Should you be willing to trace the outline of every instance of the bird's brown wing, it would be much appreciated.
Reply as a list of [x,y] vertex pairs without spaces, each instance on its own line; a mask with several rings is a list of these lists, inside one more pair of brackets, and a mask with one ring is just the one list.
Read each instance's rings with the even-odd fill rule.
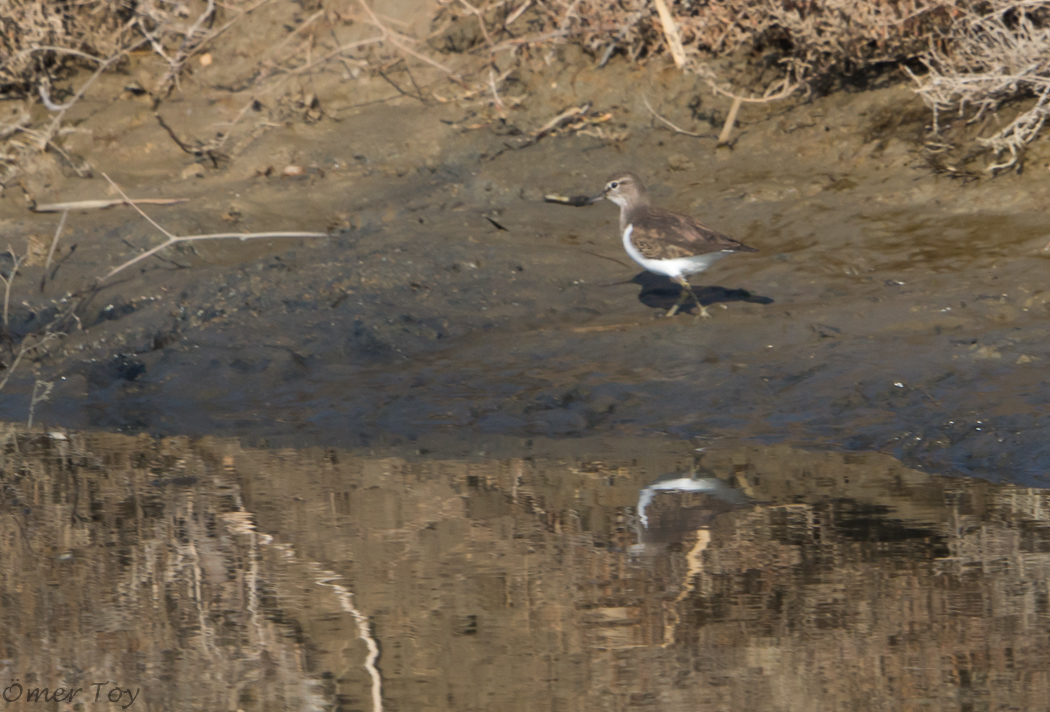
[[671,259],[695,256],[721,251],[740,252],[757,252],[755,248],[749,247],[723,234],[706,227],[688,216],[656,208],[646,207],[631,216],[630,223],[634,226],[631,237],[633,243],[646,259]]

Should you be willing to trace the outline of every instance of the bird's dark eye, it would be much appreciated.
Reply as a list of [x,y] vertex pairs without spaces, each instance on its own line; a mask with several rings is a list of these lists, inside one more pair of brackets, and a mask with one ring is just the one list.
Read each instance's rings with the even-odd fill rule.
[[615,182],[611,182],[609,186],[612,189],[614,189],[618,187],[619,183],[614,181]]

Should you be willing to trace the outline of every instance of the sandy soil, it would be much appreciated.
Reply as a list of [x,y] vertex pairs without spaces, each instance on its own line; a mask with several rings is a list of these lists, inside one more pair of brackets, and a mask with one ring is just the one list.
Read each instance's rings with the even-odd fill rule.
[[[667,118],[690,131],[710,132],[728,104],[667,66],[632,67],[617,59],[602,69],[570,48],[517,72],[515,93],[526,100],[503,121],[489,122],[483,103],[458,98],[424,68],[371,78],[331,70],[304,82],[303,103],[282,103],[283,121],[262,110],[227,129],[252,93],[242,87],[254,68],[242,39],[216,50],[216,63],[192,75],[158,111],[186,139],[206,140],[222,129],[234,132],[219,166],[182,152],[157,123],[148,100],[120,93],[129,76],[110,76],[72,112],[76,128],[64,145],[72,160],[93,169],[83,178],[62,159],[44,156],[19,190],[9,186],[0,199],[0,223],[12,248],[35,256],[14,281],[10,327],[14,339],[43,327],[74,300],[77,318],[45,356],[19,365],[0,400],[0,417],[25,421],[35,380],[55,384],[48,400],[35,406],[35,420],[53,426],[189,434],[236,435],[255,442],[349,446],[417,438],[667,433],[703,441],[726,437],[886,452],[926,468],[1038,483],[1050,459],[1046,261],[1047,149],[1035,145],[1025,173],[969,183],[934,175],[919,155],[927,113],[904,84],[744,110],[734,147],[669,132],[644,108],[643,95]],[[694,282],[713,319],[659,318],[676,294],[670,285],[639,271],[622,253],[611,203],[578,209],[542,203],[544,193],[594,193],[610,172],[627,166],[645,177],[657,202],[686,212],[762,251],[722,261]],[[90,290],[110,268],[163,238],[128,208],[71,214],[51,279],[41,291],[42,258],[59,217],[26,211],[26,202],[113,197],[100,173],[107,172],[135,198],[186,197],[187,203],[147,211],[175,234],[280,230],[330,231],[325,240],[214,241],[171,250]],[[566,108],[587,103],[611,118],[594,134],[526,136]],[[250,41],[265,43],[282,31],[277,24]],[[427,87],[417,99],[410,78]]]

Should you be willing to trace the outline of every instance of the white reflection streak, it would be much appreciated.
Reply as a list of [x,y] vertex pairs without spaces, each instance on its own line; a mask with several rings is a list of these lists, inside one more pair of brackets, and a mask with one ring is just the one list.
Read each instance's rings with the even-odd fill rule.
[[[316,572],[315,583],[332,588],[343,611],[352,615],[357,625],[359,638],[365,643],[369,653],[365,656],[364,666],[372,681],[371,691],[372,695],[373,712],[383,712],[381,675],[375,664],[379,656],[379,647],[371,633],[368,617],[356,608],[353,602],[353,594],[348,588],[336,582],[341,577],[334,572],[322,568],[315,562],[305,560],[305,564]],[[251,514],[243,510],[227,513],[224,517],[232,530],[238,533],[253,535],[257,533]],[[272,545],[289,559],[299,559],[292,546],[283,544]],[[273,538],[268,535],[260,533],[261,543],[265,545],[273,543]]]
[[681,476],[667,479],[660,478],[640,491],[636,511],[643,528],[648,529],[648,518],[645,513],[647,507],[651,503],[657,492],[717,492],[721,488],[726,488],[725,484],[710,478],[696,478],[689,476]]
[[[379,654],[378,645],[371,634],[368,618],[354,606],[352,591],[335,581],[341,578],[338,574],[320,567],[316,562],[309,561],[304,563],[318,574],[314,581],[319,585],[329,587],[333,589],[343,611],[352,615],[357,625],[359,638],[364,642],[368,650],[364,663],[365,668],[372,680],[372,691],[373,712],[383,712],[382,696],[382,677],[375,664]],[[298,558],[291,546],[277,543],[276,548],[289,558]]]
[[328,578],[319,578],[315,581],[320,585],[330,586],[335,591],[344,611],[350,613],[354,618],[357,624],[359,637],[366,645],[368,652],[363,665],[372,679],[372,699],[374,712],[382,712],[382,682],[380,674],[375,664],[379,654],[378,646],[371,634],[368,618],[353,605],[353,594],[344,586],[334,582],[339,576],[333,572],[322,569],[320,573]]
[[687,570],[682,577],[682,584],[679,593],[671,603],[669,607],[669,618],[675,619],[665,629],[663,647],[668,647],[674,644],[676,631],[681,619],[678,608],[682,601],[695,590],[699,576],[703,571],[703,561],[702,554],[711,542],[711,533],[709,529],[703,528],[696,531],[696,540],[686,556]]

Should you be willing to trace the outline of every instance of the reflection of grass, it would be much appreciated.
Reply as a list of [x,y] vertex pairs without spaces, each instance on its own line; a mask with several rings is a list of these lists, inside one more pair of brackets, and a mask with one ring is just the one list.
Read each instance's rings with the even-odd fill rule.
[[[6,367],[0,380],[0,392],[4,388],[24,358],[40,353],[46,352],[48,344],[59,339],[63,335],[49,330],[41,334],[23,336],[18,342],[17,349],[12,349],[14,353],[13,359]],[[33,404],[45,398],[51,389],[47,387],[47,392],[40,398],[34,400]]]
[[11,257],[12,262],[10,274],[6,275],[0,274],[0,278],[4,283],[4,294],[2,314],[2,321],[5,329],[9,326],[9,307],[12,285],[19,268],[25,260],[25,256],[18,256],[11,247],[7,252]]

